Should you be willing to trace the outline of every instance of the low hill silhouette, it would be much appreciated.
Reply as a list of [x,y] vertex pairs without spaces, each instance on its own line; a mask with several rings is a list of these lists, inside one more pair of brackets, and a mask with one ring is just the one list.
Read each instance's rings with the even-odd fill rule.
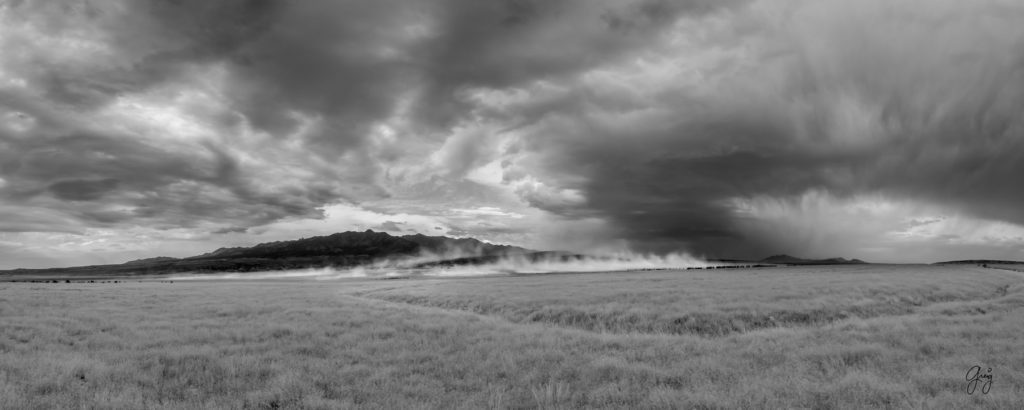
[[984,264],[1003,265],[1013,265],[1024,264],[1024,261],[1000,260],[996,260],[981,259],[977,260],[960,260],[937,262],[933,264],[938,265],[944,265],[965,264],[969,264],[980,265]]
[[759,262],[766,263],[792,265],[825,265],[848,264],[864,264],[868,263],[858,259],[847,259],[839,257],[820,259],[805,259],[783,254],[784,255],[774,255],[763,259]]

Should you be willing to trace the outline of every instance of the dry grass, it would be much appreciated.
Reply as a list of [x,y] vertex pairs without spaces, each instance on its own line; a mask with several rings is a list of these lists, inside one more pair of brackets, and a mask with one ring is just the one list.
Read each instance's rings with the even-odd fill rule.
[[889,266],[866,265],[862,266],[828,266],[733,270],[708,270],[536,276],[531,278],[513,277],[423,280],[397,285],[387,282],[369,282],[353,287],[353,294],[396,302],[468,311],[501,317],[517,323],[540,322],[601,332],[622,333],[694,334],[705,336],[718,336],[766,328],[820,325],[846,319],[913,314],[926,306],[954,308],[968,302],[986,305],[1024,279],[1020,274],[977,268],[893,265]]
[[[1019,347],[1024,328],[1024,275],[1007,271],[949,267],[848,267],[715,271],[657,272],[438,280],[312,282],[240,282],[83,284],[0,284],[0,409],[80,408],[770,408],[1018,408],[1024,393],[1024,351]],[[991,393],[966,395],[964,373],[974,364],[994,367]],[[779,320],[770,326],[742,326],[747,315],[826,311],[819,319]],[[699,314],[740,325],[709,325],[719,331],[662,327],[676,318]],[[556,318],[570,308],[593,318],[588,325]]]

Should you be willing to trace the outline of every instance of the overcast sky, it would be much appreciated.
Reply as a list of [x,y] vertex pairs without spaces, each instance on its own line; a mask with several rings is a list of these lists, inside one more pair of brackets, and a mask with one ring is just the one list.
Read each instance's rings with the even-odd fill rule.
[[116,263],[152,256],[189,256],[219,248],[356,230],[472,237],[540,249],[596,250],[626,248],[647,252],[685,251],[705,257],[760,258],[776,253],[902,262],[979,258],[1024,259],[1024,3],[1019,0],[681,0],[376,0],[372,1],[0,0],[0,268]]

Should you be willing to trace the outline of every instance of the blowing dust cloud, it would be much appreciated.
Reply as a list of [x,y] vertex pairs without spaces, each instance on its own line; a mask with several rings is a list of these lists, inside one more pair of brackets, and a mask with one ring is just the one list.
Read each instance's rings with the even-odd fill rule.
[[708,262],[683,253],[673,253],[665,255],[643,254],[628,252],[619,252],[613,254],[596,256],[555,253],[546,255],[528,254],[505,255],[501,257],[487,258],[482,263],[470,264],[465,259],[480,258],[457,253],[458,259],[447,255],[426,254],[399,260],[389,260],[348,268],[323,268],[258,272],[174,275],[171,280],[298,279],[325,280],[359,278],[467,277],[472,276],[519,275],[579,272],[620,272],[658,270],[680,270],[718,266],[724,264]]

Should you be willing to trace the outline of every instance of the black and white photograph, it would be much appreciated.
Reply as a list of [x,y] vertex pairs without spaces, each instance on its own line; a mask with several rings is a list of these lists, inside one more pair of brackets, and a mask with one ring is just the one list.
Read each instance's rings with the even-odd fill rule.
[[1024,409],[1024,0],[0,0],[0,409]]

